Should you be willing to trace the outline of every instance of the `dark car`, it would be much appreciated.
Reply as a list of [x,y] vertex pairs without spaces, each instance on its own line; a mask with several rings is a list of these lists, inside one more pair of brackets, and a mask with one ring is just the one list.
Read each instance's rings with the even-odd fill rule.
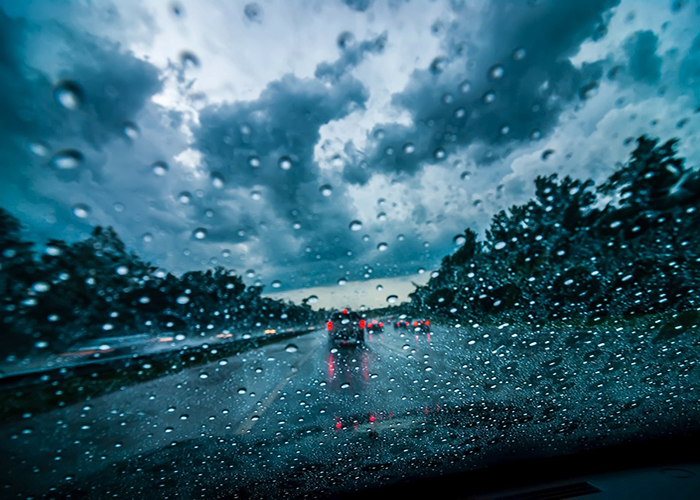
[[344,310],[332,314],[327,323],[327,329],[329,338],[332,342],[353,343],[358,344],[364,342],[364,337],[366,326],[366,322],[358,312]]
[[372,333],[380,333],[384,331],[384,324],[382,321],[378,320],[374,319],[376,320],[369,320],[367,323],[366,328],[367,332]]
[[416,319],[411,322],[411,327],[414,332],[420,332],[429,333],[431,332],[430,321],[423,319]]
[[409,319],[403,318],[404,319],[401,318],[394,320],[394,328],[397,329],[407,329],[410,325],[411,324]]

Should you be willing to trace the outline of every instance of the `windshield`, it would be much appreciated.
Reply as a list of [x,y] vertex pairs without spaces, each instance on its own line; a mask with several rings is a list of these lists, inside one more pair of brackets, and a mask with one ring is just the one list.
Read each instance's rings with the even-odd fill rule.
[[0,2],[0,483],[4,497],[243,498],[322,497],[517,460],[554,457],[700,429],[698,358],[700,354],[700,5],[695,1],[575,0],[346,0],[295,2],[134,1],[58,2]]

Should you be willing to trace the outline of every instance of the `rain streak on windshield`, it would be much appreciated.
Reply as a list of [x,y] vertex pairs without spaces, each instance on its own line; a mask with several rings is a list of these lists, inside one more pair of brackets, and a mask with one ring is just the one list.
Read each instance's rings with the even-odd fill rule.
[[592,0],[588,1],[370,0],[224,2],[164,1],[51,2],[0,2],[0,331],[0,486],[3,498],[145,498],[309,498],[355,492],[408,479],[479,469],[508,461],[553,457],[700,429],[700,141],[700,4],[693,1]]

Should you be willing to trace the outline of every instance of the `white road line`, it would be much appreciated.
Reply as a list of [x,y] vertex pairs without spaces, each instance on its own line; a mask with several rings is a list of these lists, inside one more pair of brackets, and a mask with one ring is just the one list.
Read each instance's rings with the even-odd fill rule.
[[256,415],[262,417],[265,412],[279,396],[283,388],[299,370],[302,365],[307,362],[318,349],[312,349],[308,354],[293,364],[290,371],[286,377],[275,386],[262,402],[262,406],[255,409],[252,414],[245,419],[243,421],[238,427],[235,432],[235,434],[246,434],[252,429],[257,422],[257,420],[252,420],[252,417]]

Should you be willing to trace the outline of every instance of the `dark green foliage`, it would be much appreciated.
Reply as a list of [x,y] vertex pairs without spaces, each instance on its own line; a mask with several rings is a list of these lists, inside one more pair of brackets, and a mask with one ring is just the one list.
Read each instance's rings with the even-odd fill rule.
[[700,190],[700,172],[684,167],[684,160],[676,156],[674,139],[659,146],[659,140],[642,136],[628,161],[596,189],[592,180],[559,179],[556,174],[535,179],[535,197],[527,203],[495,214],[484,242],[477,242],[475,233],[467,229],[467,243],[452,255],[444,258],[438,275],[410,295],[414,313],[452,320],[478,322],[515,321],[535,324],[558,319],[618,317],[688,310],[698,307],[697,292],[700,288]]
[[34,252],[32,243],[22,240],[19,220],[0,208],[0,291],[2,295],[2,310],[3,350],[12,354],[25,351],[37,342],[47,342],[50,349],[60,351],[77,342],[103,337],[153,332],[160,333],[171,331],[204,332],[214,329],[231,328],[238,336],[251,330],[285,327],[315,322],[316,314],[306,305],[299,305],[261,297],[262,287],[246,287],[241,278],[223,267],[201,271],[192,271],[178,277],[150,265],[128,250],[112,228],[96,227],[88,239],[70,244],[60,240],[51,240],[46,243],[47,251],[38,256]]

